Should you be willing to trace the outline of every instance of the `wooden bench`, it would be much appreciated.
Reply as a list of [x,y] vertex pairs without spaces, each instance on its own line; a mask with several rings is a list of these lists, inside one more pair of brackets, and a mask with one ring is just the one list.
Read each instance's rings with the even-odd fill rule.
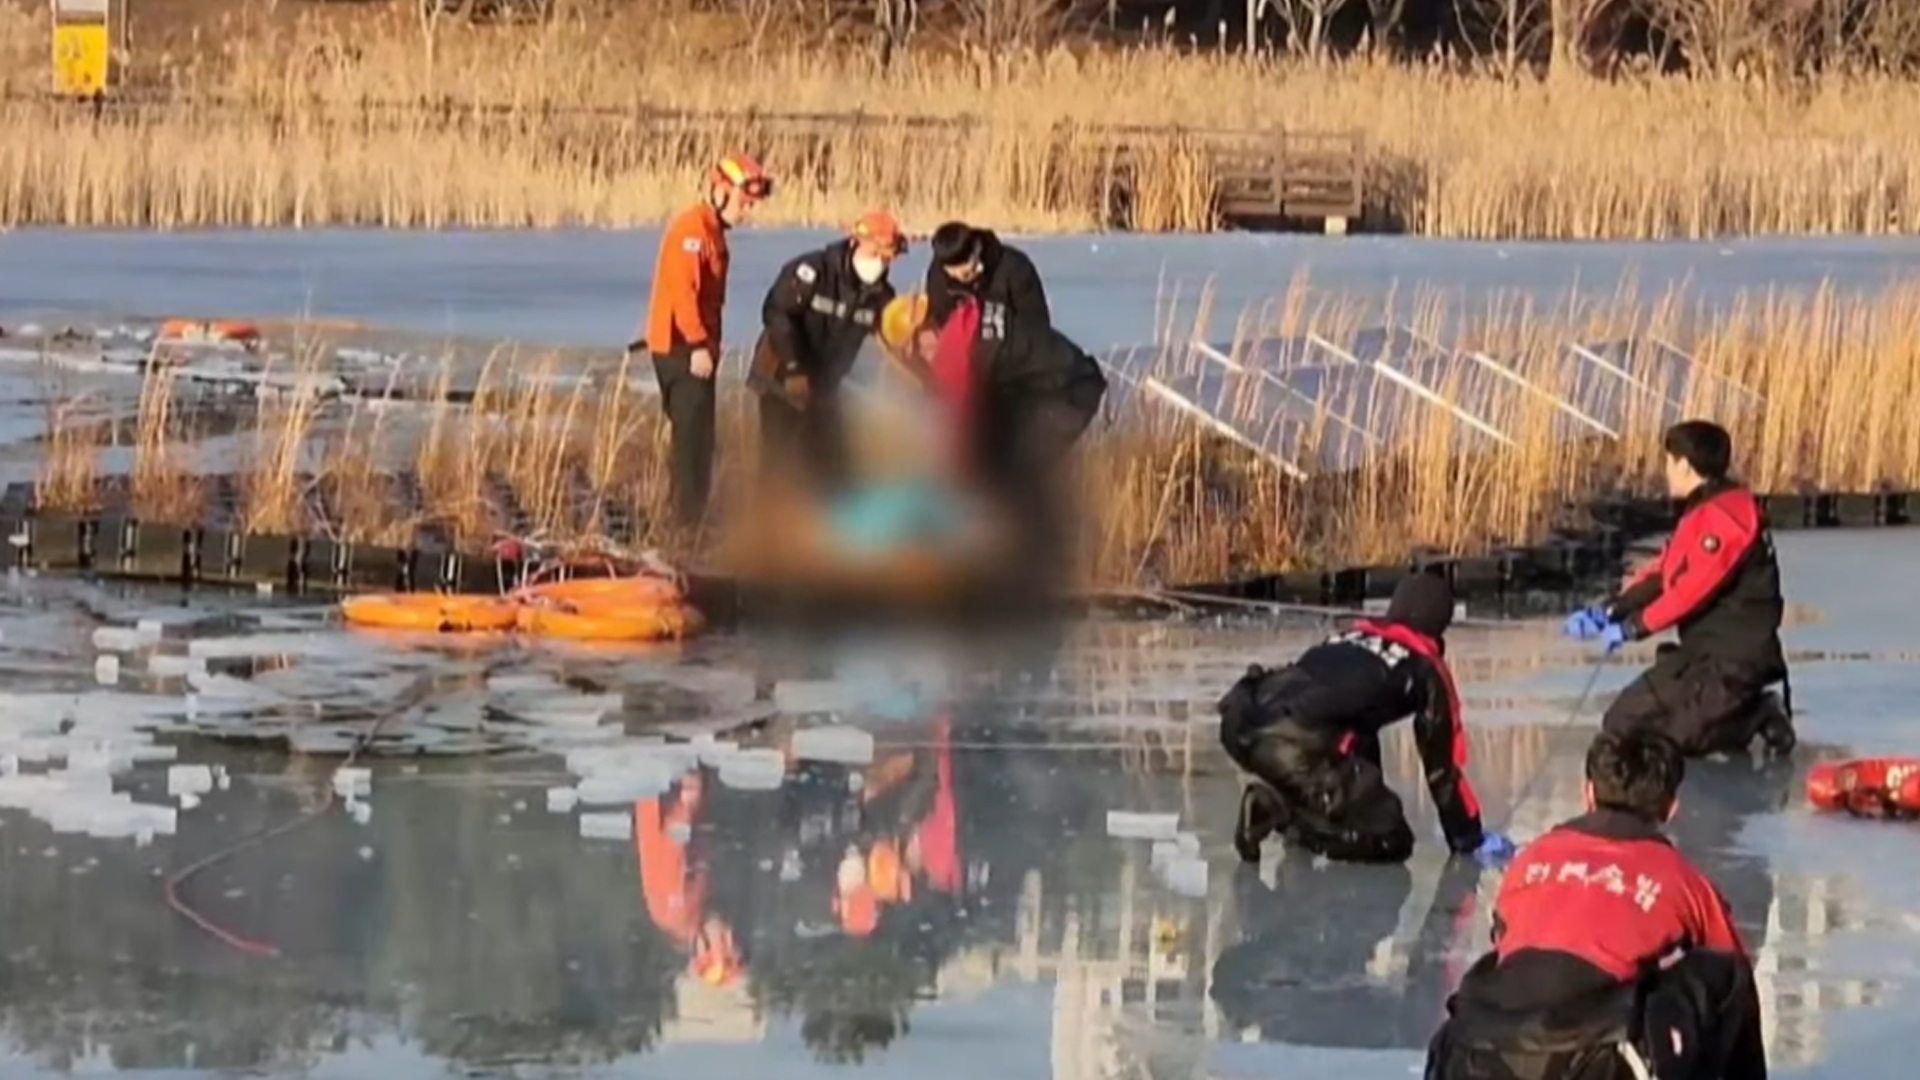
[[1353,132],[1279,132],[1245,141],[1219,145],[1212,158],[1216,177],[1216,210],[1223,224],[1238,228],[1276,228],[1290,222],[1320,222],[1327,235],[1344,235],[1363,213],[1362,177],[1363,161],[1360,136]]

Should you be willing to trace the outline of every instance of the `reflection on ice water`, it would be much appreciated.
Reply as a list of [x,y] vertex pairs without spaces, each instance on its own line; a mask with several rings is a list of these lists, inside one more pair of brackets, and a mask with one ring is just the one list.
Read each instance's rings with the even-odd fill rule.
[[[1227,842],[1239,782],[1213,742],[1211,702],[1251,659],[1276,660],[1312,638],[1315,625],[1100,625],[982,655],[942,644],[715,639],[661,652],[460,646],[341,633],[317,609],[21,581],[0,604],[0,857],[9,926],[0,1002],[5,1076],[99,1069],[170,1076],[238,1068],[273,1075],[414,1076],[558,1070],[573,1075],[822,1076],[859,1061],[888,1076],[1402,1078],[1417,1066],[1450,986],[1485,941],[1495,875],[1443,861],[1429,842],[1406,868],[1325,867],[1270,847],[1259,868],[1240,867]],[[1773,1055],[1782,1075],[1893,1076],[1890,1036],[1912,1019],[1920,895],[1910,828],[1812,817],[1799,804],[1805,760],[1854,748],[1888,749],[1913,722],[1886,707],[1852,717],[1848,685],[1877,702],[1914,678],[1912,667],[1869,659],[1808,660],[1797,672],[1809,743],[1797,768],[1707,762],[1691,773],[1676,836],[1725,888],[1758,955]],[[1580,757],[1597,708],[1568,725],[1586,658],[1538,625],[1460,630],[1451,645],[1473,720],[1471,772],[1495,821],[1526,837],[1578,810]],[[167,910],[164,876],[322,805],[332,792],[347,801],[300,829],[212,864],[184,886],[185,899],[215,925],[278,949],[278,960],[244,956]],[[1423,835],[1435,831],[1408,740],[1396,733],[1388,758]],[[1809,546],[1781,543],[1804,604],[1819,585]],[[379,735],[351,772],[341,756],[377,724]],[[1812,632],[1848,622],[1832,609]],[[1607,670],[1602,697],[1627,676]]]

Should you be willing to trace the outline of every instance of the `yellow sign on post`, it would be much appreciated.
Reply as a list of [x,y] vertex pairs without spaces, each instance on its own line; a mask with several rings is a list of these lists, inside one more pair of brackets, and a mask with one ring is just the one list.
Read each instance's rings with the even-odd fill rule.
[[53,65],[55,94],[89,98],[104,93],[110,85],[113,74],[112,61],[111,0],[53,0]]

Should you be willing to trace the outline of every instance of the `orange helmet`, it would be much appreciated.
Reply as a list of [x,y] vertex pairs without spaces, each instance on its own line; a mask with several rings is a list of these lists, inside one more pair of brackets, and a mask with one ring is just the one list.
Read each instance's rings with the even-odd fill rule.
[[849,231],[851,237],[858,241],[872,242],[887,248],[895,255],[904,254],[908,249],[908,242],[903,229],[895,216],[884,210],[874,209],[866,212],[852,225]]
[[773,190],[773,180],[755,159],[743,154],[731,154],[722,157],[711,168],[708,175],[710,184],[724,187],[737,192],[749,199],[757,200],[769,197]]

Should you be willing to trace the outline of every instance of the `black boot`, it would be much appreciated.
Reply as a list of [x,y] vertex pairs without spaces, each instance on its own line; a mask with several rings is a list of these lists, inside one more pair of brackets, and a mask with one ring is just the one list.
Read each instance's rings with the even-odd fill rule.
[[1267,837],[1285,828],[1288,823],[1285,804],[1273,790],[1263,783],[1253,782],[1246,786],[1241,797],[1233,841],[1236,852],[1245,863],[1259,862],[1261,845]]
[[1768,757],[1783,758],[1790,756],[1797,746],[1797,735],[1791,720],[1779,696],[1771,691],[1763,696],[1758,708],[1757,734],[1763,741]]

